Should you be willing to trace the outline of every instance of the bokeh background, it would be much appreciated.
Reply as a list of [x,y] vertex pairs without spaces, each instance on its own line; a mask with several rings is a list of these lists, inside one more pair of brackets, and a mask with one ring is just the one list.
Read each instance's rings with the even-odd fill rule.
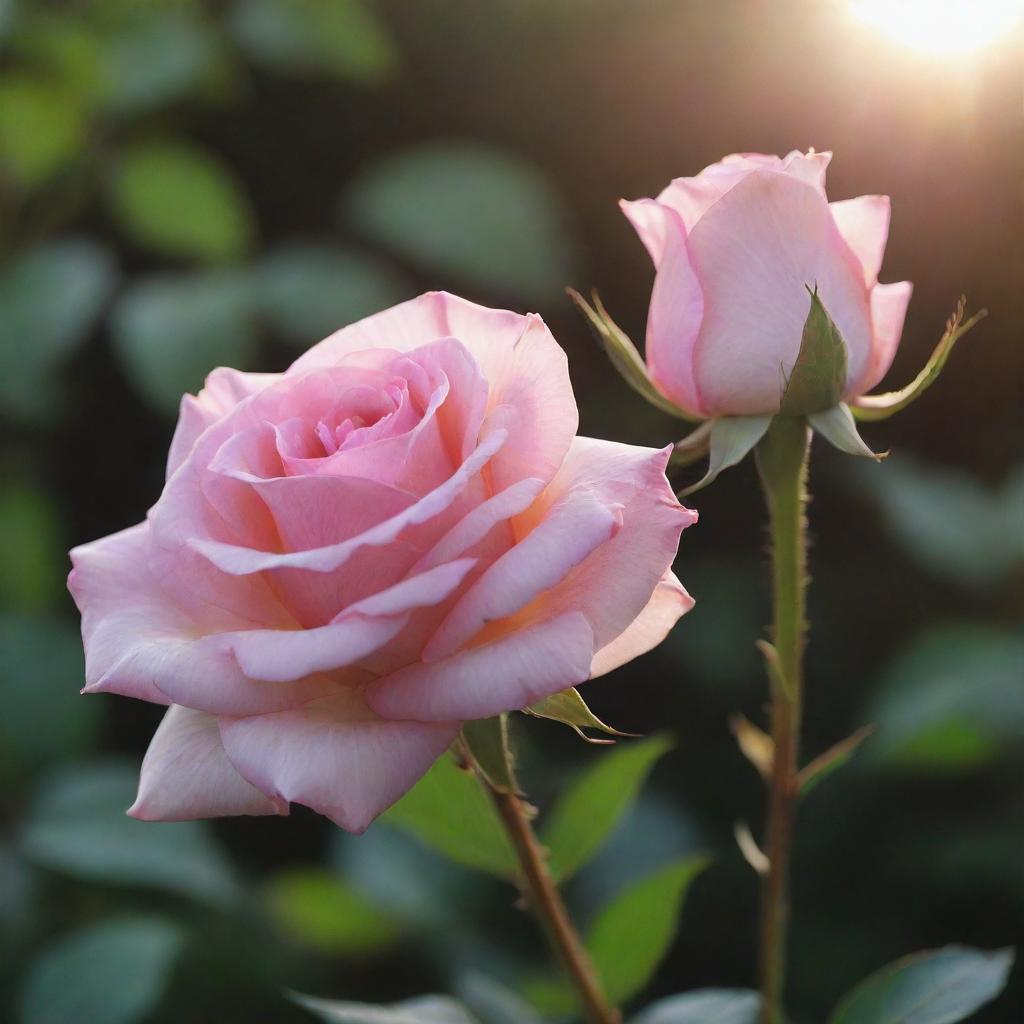
[[[20,1023],[304,1021],[281,988],[373,1001],[466,988],[481,974],[517,988],[543,968],[539,936],[505,884],[443,859],[393,822],[351,839],[300,807],[288,818],[145,826],[124,818],[139,762],[161,710],[122,698],[78,697],[83,668],[74,608],[64,589],[67,547],[137,522],[158,494],[178,399],[217,364],[277,370],[335,327],[426,289],[444,287],[485,303],[541,312],[569,353],[585,433],[659,447],[679,436],[679,425],[647,407],[614,375],[562,288],[597,286],[614,317],[640,341],[653,272],[616,199],[648,195],[732,151],[834,150],[830,195],[891,194],[894,214],[883,279],[915,281],[905,334],[888,384],[901,386],[923,363],[962,291],[991,316],[959,346],[938,386],[896,420],[866,428],[868,443],[894,452],[880,468],[814,448],[807,753],[814,755],[869,720],[880,728],[853,763],[821,784],[805,801],[796,852],[791,1000],[797,1024],[816,1024],[855,981],[898,955],[955,941],[992,949],[1024,940],[1024,165],[1022,39],[1018,33],[967,59],[920,54],[855,20],[844,3],[551,0],[303,0],[3,2],[0,20],[0,1018]],[[583,922],[614,892],[660,863],[702,849],[714,862],[692,888],[676,937],[649,994],[754,983],[756,880],[732,841],[735,821],[761,828],[761,784],[729,734],[735,712],[763,723],[765,685],[754,643],[769,618],[763,516],[749,460],[693,499],[702,521],[684,536],[676,570],[699,602],[662,648],[586,689],[595,711],[630,732],[668,731],[676,741],[609,845],[569,886],[568,899]],[[516,721],[526,786],[541,808],[604,753],[551,722]],[[978,1022],[1018,1024],[1024,1017],[1021,970]],[[91,1004],[91,1012],[60,1016],[64,994]]]

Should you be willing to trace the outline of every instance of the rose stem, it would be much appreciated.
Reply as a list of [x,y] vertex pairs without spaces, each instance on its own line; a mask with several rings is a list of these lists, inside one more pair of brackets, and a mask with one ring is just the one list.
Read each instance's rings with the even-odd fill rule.
[[761,1024],[783,1024],[783,1006],[789,911],[789,864],[793,829],[799,795],[797,764],[802,707],[802,659],[806,628],[805,614],[807,575],[805,506],[810,434],[804,419],[778,415],[757,450],[758,467],[769,515],[773,585],[773,642],[778,661],[771,679],[771,730],[774,743],[774,756],[769,786],[767,821],[767,855],[769,864],[763,887],[760,977],[762,997]]
[[530,811],[524,801],[514,793],[491,786],[484,774],[479,775],[489,792],[518,859],[526,892],[531,899],[535,910],[546,925],[555,948],[579,997],[587,1018],[593,1024],[620,1024],[621,1015],[604,994],[592,963],[578,932],[574,926],[548,867],[546,855],[533,830]]

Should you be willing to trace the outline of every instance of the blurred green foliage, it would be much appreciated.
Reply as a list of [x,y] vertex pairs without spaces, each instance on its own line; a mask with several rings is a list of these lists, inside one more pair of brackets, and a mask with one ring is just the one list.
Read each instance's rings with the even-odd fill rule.
[[[874,447],[896,449],[884,467],[862,467],[815,450],[807,756],[818,754],[869,719],[879,727],[854,758],[807,799],[796,855],[792,1000],[796,1024],[832,1019],[860,1023],[862,1006],[903,1019],[878,993],[923,993],[969,967],[964,1006],[983,1007],[1010,966],[1005,957],[948,948],[855,984],[905,952],[959,940],[990,950],[1024,936],[1022,741],[1024,518],[1021,453],[1024,227],[1010,125],[1020,118],[1016,65],[998,57],[948,82],[855,35],[837,5],[674,4],[672,0],[410,4],[395,0],[95,0],[91,2],[0,1],[0,782],[0,1018],[19,1024],[310,1021],[280,993],[287,988],[384,1005],[427,991],[456,993],[468,1019],[493,1024],[548,1019],[521,1001],[528,988],[549,1008],[566,1009],[565,993],[546,971],[537,931],[512,907],[511,854],[478,783],[446,759],[366,836],[351,838],[299,809],[288,819],[150,825],[124,817],[159,708],[78,694],[84,672],[74,610],[64,590],[66,547],[137,522],[157,495],[177,401],[219,363],[274,370],[342,324],[430,288],[445,287],[484,302],[542,311],[569,352],[584,432],[659,447],[679,436],[679,424],[643,405],[612,373],[561,288],[596,284],[631,336],[641,338],[652,269],[613,201],[648,194],[733,150],[835,147],[834,195],[892,192],[895,215],[884,280],[914,279],[915,297],[891,384],[914,375],[961,289],[992,310],[927,397],[898,419],[864,429]],[[551,722],[517,720],[522,776],[571,903],[617,996],[666,997],[635,1023],[750,1022],[757,882],[732,842],[733,823],[760,814],[759,780],[736,750],[726,722],[736,711],[763,725],[764,682],[753,642],[768,615],[755,480],[742,466],[699,497],[701,524],[684,536],[678,571],[699,604],[659,650],[584,690],[599,717],[631,731],[676,734],[593,749]],[[1019,975],[978,1022],[1019,1024],[1024,998]],[[702,849],[714,862],[687,895]],[[949,222],[972,225],[951,248]]]

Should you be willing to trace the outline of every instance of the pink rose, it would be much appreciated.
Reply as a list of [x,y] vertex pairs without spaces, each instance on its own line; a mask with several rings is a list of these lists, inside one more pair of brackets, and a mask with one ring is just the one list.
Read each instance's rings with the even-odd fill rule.
[[519,708],[611,669],[656,645],[693,602],[670,571],[680,532],[697,517],[677,503],[663,473],[669,453],[576,436],[577,412],[564,355],[540,317],[487,309],[441,292],[423,296],[341,330],[310,350],[281,375],[214,370],[198,397],[185,396],[171,448],[165,489],[144,523],[74,550],[69,586],[83,615],[87,692],[113,692],[170,706],[143,761],[139,795],[130,813],[144,820],[287,812],[290,800],[305,804],[357,832],[408,789],[455,738],[461,722]]
[[797,357],[810,304],[807,288],[817,286],[820,298],[845,341],[848,355],[845,399],[858,397],[878,383],[890,366],[899,341],[912,287],[909,282],[877,283],[891,216],[888,196],[868,196],[828,203],[823,179],[832,154],[794,152],[783,158],[758,154],[731,155],[692,178],[677,178],[656,198],[620,204],[654,260],[657,271],[648,318],[646,363],[656,389],[685,411],[701,418],[778,412],[785,383]]

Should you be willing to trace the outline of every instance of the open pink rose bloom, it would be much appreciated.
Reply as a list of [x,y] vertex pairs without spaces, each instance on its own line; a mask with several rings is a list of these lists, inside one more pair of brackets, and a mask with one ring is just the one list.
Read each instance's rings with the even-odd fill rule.
[[853,399],[875,386],[889,369],[898,345],[912,288],[909,282],[881,284],[877,281],[889,230],[889,197],[871,195],[828,203],[824,176],[832,154],[792,152],[784,158],[757,154],[732,155],[694,177],[674,179],[657,198],[621,203],[657,267],[647,326],[647,365],[654,387],[683,410],[701,418],[778,412],[786,381],[796,360],[810,304],[809,288],[815,288],[847,346],[846,400]]
[[614,668],[657,644],[692,602],[670,570],[681,531],[697,517],[677,503],[664,475],[668,452],[576,436],[577,411],[563,353],[540,318],[484,308],[445,294],[428,294],[346,328],[311,349],[283,374],[212,373],[198,397],[185,396],[171,449],[165,489],[144,523],[74,550],[69,586],[83,615],[87,692],[112,692],[170,706],[143,762],[135,817],[170,820],[219,815],[287,813],[290,800],[307,805],[356,832],[405,792],[456,737],[461,722],[519,708]]

